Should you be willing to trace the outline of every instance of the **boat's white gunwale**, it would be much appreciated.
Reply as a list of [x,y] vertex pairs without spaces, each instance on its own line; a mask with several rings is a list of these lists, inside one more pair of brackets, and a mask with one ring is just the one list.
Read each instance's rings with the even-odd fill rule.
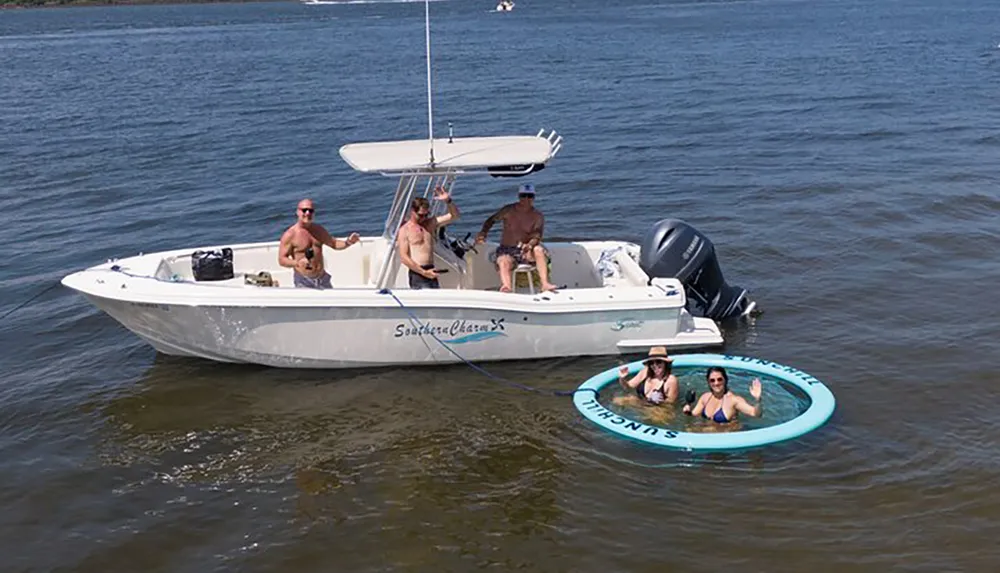
[[[170,283],[150,278],[123,277],[113,271],[104,271],[101,275],[119,276],[126,280],[96,284],[97,275],[86,270],[64,278],[63,284],[86,295],[134,304],[218,308],[400,308],[400,304],[392,296],[373,289],[353,288],[322,290],[269,289],[254,287],[241,288],[209,286],[187,283]],[[583,289],[565,289],[556,294],[531,294],[452,290],[432,291],[390,290],[407,309],[471,310],[542,314],[656,311],[683,307],[685,301],[680,293],[670,296],[654,292],[655,287],[631,287],[648,295],[642,298],[622,296],[623,288]],[[581,292],[598,290],[620,295],[614,299],[595,301],[569,300],[569,296],[578,296]],[[156,290],[142,290],[134,288],[138,282],[156,282]],[[215,290],[218,297],[206,294],[205,289]],[[183,291],[198,290],[197,294]],[[255,292],[268,289],[267,293]]]
[[[115,264],[127,269],[130,265],[147,264],[155,263],[153,269],[159,264],[160,260],[180,256],[189,256],[196,251],[220,250],[224,248],[229,248],[236,252],[243,250],[266,248],[278,248],[280,242],[272,240],[260,242],[200,246],[174,249],[149,253],[140,253],[128,257],[113,259],[107,262],[89,267],[83,270],[109,269]],[[546,247],[550,249],[558,249],[560,245],[573,245],[585,248],[591,247],[598,248],[606,248],[624,246],[639,247],[634,242],[621,240],[609,239],[607,240],[577,241],[561,241],[545,242]],[[361,236],[359,244],[386,240],[381,236]],[[488,243],[486,249],[496,248],[496,243]]]
[[[237,251],[278,246],[276,241],[196,247],[142,254],[114,260],[63,277],[62,284],[89,296],[144,305],[174,305],[194,307],[297,308],[399,308],[397,301],[373,287],[355,286],[323,290],[257,287],[206,282],[168,281],[152,276],[163,260],[189,255],[196,250],[215,250],[227,247]],[[673,285],[677,292],[670,295],[653,286],[624,286],[562,289],[557,293],[502,293],[495,291],[444,289],[419,291],[400,289],[391,291],[409,309],[451,309],[497,311],[536,314],[619,312],[662,310],[686,306],[686,300],[680,282]],[[607,240],[552,243],[601,248],[630,244],[623,241]],[[376,240],[375,236],[361,240]]]

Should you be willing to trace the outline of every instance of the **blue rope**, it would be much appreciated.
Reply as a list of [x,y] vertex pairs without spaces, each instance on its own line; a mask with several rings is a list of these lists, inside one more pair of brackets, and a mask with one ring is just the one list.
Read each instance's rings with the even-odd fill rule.
[[588,391],[598,393],[595,389],[590,388],[571,390],[546,390],[519,383],[492,373],[484,368],[473,363],[462,356],[441,339],[430,329],[425,326],[405,305],[390,289],[381,289],[378,294],[386,294],[391,296],[399,306],[407,314],[412,325],[419,327],[418,332],[425,332],[449,352],[472,369],[489,378],[522,390],[557,396],[572,396],[579,391]]
[[57,281],[23,302],[17,305],[0,316],[0,321],[4,320],[10,315],[38,299],[61,284]]

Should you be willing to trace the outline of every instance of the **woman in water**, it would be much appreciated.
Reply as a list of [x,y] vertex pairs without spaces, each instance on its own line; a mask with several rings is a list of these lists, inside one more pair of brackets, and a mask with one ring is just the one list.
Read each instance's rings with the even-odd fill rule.
[[750,393],[757,403],[753,406],[745,399],[729,391],[728,384],[728,375],[722,367],[710,367],[706,375],[710,391],[703,394],[692,409],[691,404],[684,405],[683,412],[695,416],[701,416],[714,422],[721,424],[732,422],[740,412],[751,417],[760,417],[764,411],[761,402],[762,388],[758,378],[754,378],[750,386]]
[[632,378],[628,379],[629,370],[627,366],[622,366],[619,371],[619,383],[627,390],[634,390],[637,397],[645,403],[657,405],[664,403],[674,403],[677,399],[679,388],[678,380],[671,372],[671,364],[673,360],[669,357],[665,347],[652,347],[649,352],[643,368]]

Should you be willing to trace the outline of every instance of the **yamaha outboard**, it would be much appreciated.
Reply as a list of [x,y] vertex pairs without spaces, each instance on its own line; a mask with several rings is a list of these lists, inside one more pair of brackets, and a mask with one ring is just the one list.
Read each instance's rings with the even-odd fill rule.
[[639,264],[650,278],[676,278],[684,285],[688,300],[701,314],[714,320],[722,320],[743,315],[753,308],[752,304],[745,289],[726,284],[719,266],[712,242],[705,236],[685,222],[674,219],[665,219],[654,224],[642,241]]

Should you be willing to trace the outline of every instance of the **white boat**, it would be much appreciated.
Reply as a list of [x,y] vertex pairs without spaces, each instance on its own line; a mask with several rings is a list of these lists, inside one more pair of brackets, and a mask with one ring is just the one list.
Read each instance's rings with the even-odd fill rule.
[[513,10],[515,6],[515,2],[508,0],[501,0],[496,6],[496,11],[501,12],[508,12]]
[[[655,225],[642,246],[615,240],[548,242],[553,283],[566,286],[553,293],[536,292],[529,271],[514,276],[524,282],[511,293],[499,292],[499,276],[488,256],[498,245],[488,243],[476,249],[460,239],[439,240],[435,248],[435,265],[450,272],[441,275],[441,290],[411,290],[395,249],[396,234],[414,196],[430,197],[438,185],[451,192],[457,178],[481,175],[514,177],[531,175],[547,166],[563,146],[563,139],[552,132],[533,135],[434,139],[430,100],[430,44],[427,40],[429,139],[348,144],[339,153],[354,170],[399,178],[382,232],[342,251],[324,248],[323,259],[336,288],[325,290],[294,288],[290,269],[277,265],[278,242],[187,248],[114,260],[66,276],[61,283],[83,294],[90,302],[164,354],[279,367],[330,368],[432,364],[644,352],[654,345],[675,348],[716,346],[724,342],[718,325],[710,318],[694,316],[688,311],[688,294],[715,319],[748,313],[752,306],[744,292],[724,284],[708,239],[677,221]],[[192,251],[212,251],[231,248],[232,279],[196,281]],[[266,271],[279,285],[259,287],[244,280]],[[673,276],[688,277],[686,285]]]
[[[652,346],[676,348],[716,346],[724,341],[714,320],[689,314],[684,284],[674,278],[650,278],[633,257],[639,245],[611,240],[549,243],[554,283],[567,286],[554,293],[532,292],[534,285],[525,280],[515,293],[499,293],[499,276],[487,255],[498,245],[488,243],[473,251],[462,240],[437,241],[434,264],[451,272],[441,275],[441,290],[410,290],[394,247],[396,230],[407,215],[406,207],[415,194],[429,197],[436,184],[450,190],[457,178],[481,174],[528,174],[549,163],[562,147],[562,137],[541,133],[531,136],[434,139],[435,164],[424,158],[428,140],[349,144],[340,149],[341,157],[356,170],[400,177],[381,236],[364,237],[359,245],[338,251],[325,248],[323,257],[337,287],[331,290],[294,289],[290,270],[277,265],[278,242],[232,245],[234,278],[201,283],[193,278],[192,251],[220,249],[224,246],[190,248],[142,255],[111,261],[67,276],[61,281],[164,354],[285,367],[331,368],[501,360],[642,352]],[[276,288],[246,284],[244,276],[266,271],[280,283]]]

